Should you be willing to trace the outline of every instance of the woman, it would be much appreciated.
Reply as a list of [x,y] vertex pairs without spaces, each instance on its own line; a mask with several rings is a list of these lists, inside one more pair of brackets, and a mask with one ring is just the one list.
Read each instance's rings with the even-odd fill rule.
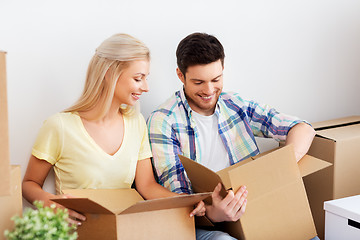
[[[150,159],[151,155],[146,125],[144,118],[135,107],[142,93],[148,91],[147,77],[149,73],[150,54],[148,48],[140,41],[126,34],[116,34],[103,42],[97,49],[89,65],[84,90],[80,98],[75,105],[60,113],[55,114],[45,121],[35,142],[23,182],[23,196],[31,203],[36,200],[42,200],[46,206],[54,203],[49,199],[58,198],[66,198],[71,196],[61,194],[63,189],[75,189],[92,188],[105,189],[130,188],[134,180],[137,191],[146,199],[167,197],[176,195],[155,182]],[[56,178],[56,195],[46,192],[41,188],[49,172],[53,166]],[[85,220],[84,216],[76,212],[69,210],[70,222],[80,225]],[[203,216],[205,212],[204,205],[201,201],[189,216],[197,215]]]

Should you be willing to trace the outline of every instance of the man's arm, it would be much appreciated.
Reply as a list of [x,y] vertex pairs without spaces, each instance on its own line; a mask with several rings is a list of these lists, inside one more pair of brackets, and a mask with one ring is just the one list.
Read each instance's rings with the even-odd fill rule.
[[303,123],[298,123],[290,129],[288,133],[286,138],[285,145],[293,144],[291,145],[293,145],[297,162],[307,153],[310,147],[312,142],[315,135],[315,131],[309,124]]
[[315,135],[315,130],[311,126],[311,125],[300,119],[296,117],[281,113],[267,105],[261,105],[253,101],[250,101],[247,113],[250,118],[250,122],[252,130],[255,136],[260,136],[269,137],[274,139],[278,141],[285,141],[285,145],[292,144],[294,148],[296,160],[298,161],[306,154],[310,147],[313,139]]
[[179,140],[177,139],[175,130],[171,126],[171,122],[167,119],[165,115],[160,112],[155,112],[148,118],[148,125],[149,139],[153,155],[153,162],[158,178],[159,183],[170,190],[177,193],[192,193],[190,182],[186,176],[184,169],[178,156],[178,154],[182,154]]

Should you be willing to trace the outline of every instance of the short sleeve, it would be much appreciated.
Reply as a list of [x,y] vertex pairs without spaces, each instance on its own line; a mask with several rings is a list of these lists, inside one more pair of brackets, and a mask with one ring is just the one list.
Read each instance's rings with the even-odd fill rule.
[[138,160],[146,159],[152,157],[152,153],[150,147],[149,139],[148,136],[148,132],[146,124],[144,117],[140,114],[140,126],[141,132],[140,132],[142,137],[141,140],[141,144],[138,157]]
[[39,159],[45,160],[53,165],[57,162],[60,157],[61,153],[62,145],[62,123],[59,115],[57,114],[47,119],[43,124],[38,134],[34,145],[32,151],[32,155]]

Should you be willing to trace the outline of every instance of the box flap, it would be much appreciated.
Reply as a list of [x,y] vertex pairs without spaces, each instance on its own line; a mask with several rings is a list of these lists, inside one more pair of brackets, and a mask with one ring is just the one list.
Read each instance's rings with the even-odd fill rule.
[[[248,163],[240,167],[231,170],[229,173],[233,189],[235,192],[239,189],[241,185],[246,185],[249,190],[248,199],[255,198],[284,185],[284,179],[288,182],[294,181],[301,176],[296,163],[293,147],[289,145],[271,152]],[[268,179],[267,181],[263,181],[264,179]]]
[[[178,155],[185,170],[187,174],[187,175],[191,181],[192,187],[194,192],[198,193],[205,192],[212,192],[219,182],[220,183],[224,184],[223,183],[222,180],[219,175],[202,165],[184,156],[180,155]],[[223,187],[220,193],[222,196],[226,196],[226,192],[223,185]]]
[[68,189],[63,191],[64,194],[69,194],[76,197],[84,198],[88,198],[95,202],[114,213],[118,214],[123,211],[137,202],[142,201],[143,199],[138,192],[134,189]]
[[223,182],[223,184],[226,190],[228,190],[232,188],[231,185],[231,183],[229,175],[229,171],[231,171],[231,170],[247,163],[253,160],[252,158],[247,158],[231,166],[217,172],[216,172],[219,176]]
[[50,199],[53,201],[62,205],[67,208],[71,209],[80,213],[104,214],[114,214],[113,212],[97,203],[87,198],[63,198],[59,199]]
[[355,123],[360,123],[360,116],[348,116],[350,117],[341,118],[330,120],[312,123],[313,128],[317,131],[320,130],[342,126]]
[[298,163],[299,168],[301,176],[304,177],[320,170],[330,166],[333,165],[330,163],[311,156],[309,155],[305,155]]
[[281,239],[285,236],[293,236],[294,239],[310,239],[316,235],[316,233],[301,176],[294,154],[293,146],[289,145],[271,152],[256,159],[240,167],[231,170],[229,173],[234,192],[236,192],[242,185],[246,186],[248,191],[246,212],[240,219],[244,235],[246,239]]
[[164,198],[149,200],[142,201],[137,203],[120,213],[123,214],[133,213],[151,211],[167,209],[185,207],[194,205],[200,201],[210,196],[211,196],[211,192],[207,192],[209,193],[204,193],[185,195],[181,195],[172,197]]

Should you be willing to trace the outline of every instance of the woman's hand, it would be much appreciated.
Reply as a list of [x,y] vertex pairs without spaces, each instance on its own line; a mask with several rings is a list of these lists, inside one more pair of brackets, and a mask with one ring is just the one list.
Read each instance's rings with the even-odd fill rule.
[[[78,226],[79,226],[83,223],[82,222],[86,220],[86,217],[83,215],[77,212],[67,208],[69,216],[68,221],[70,224],[74,224]],[[73,196],[68,194],[65,194],[61,195],[56,195],[52,198],[55,199],[73,198],[75,197]],[[61,205],[50,200],[51,204],[55,204],[56,206],[56,208],[65,209],[65,207]]]
[[195,209],[190,213],[190,217],[192,217],[196,215],[197,216],[204,216],[206,211],[205,205],[203,201],[200,201],[195,207]]

